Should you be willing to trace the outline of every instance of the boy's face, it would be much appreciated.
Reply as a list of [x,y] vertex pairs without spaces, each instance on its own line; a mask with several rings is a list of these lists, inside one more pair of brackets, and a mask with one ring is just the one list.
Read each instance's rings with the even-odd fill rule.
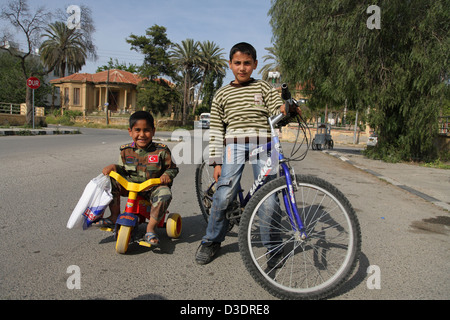
[[234,84],[239,84],[244,83],[250,80],[252,73],[257,67],[258,61],[253,59],[251,55],[243,53],[239,51],[233,55],[231,62],[229,60],[229,66],[233,73],[235,77]]
[[138,120],[133,127],[134,128],[128,128],[128,131],[130,136],[133,140],[134,141],[137,148],[142,149],[148,146],[152,141],[152,139],[155,133],[155,128],[153,128],[148,124],[146,120]]

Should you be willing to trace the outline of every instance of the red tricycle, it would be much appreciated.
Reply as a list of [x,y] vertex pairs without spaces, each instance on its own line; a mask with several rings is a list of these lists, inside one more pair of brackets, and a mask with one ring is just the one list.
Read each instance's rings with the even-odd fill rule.
[[[107,231],[115,231],[116,243],[116,252],[123,254],[127,251],[132,235],[133,229],[138,227],[139,224],[144,222],[150,218],[150,203],[142,197],[137,194],[161,183],[159,178],[151,179],[139,184],[128,181],[115,171],[111,171],[109,175],[121,184],[129,193],[124,212],[119,215],[115,225],[115,229],[104,227],[100,229]],[[181,235],[182,225],[181,216],[176,213],[171,213],[167,215],[168,211],[160,221],[158,228],[166,228],[167,235],[172,238],[177,238]],[[136,240],[136,242],[143,246],[151,247],[151,243],[141,240]]]

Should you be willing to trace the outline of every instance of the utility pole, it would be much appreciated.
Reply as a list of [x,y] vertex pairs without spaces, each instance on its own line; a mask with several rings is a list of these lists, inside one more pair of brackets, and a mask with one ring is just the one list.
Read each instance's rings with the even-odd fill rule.
[[354,144],[357,144],[357,135],[358,119],[358,109],[356,112],[355,126],[354,129]]

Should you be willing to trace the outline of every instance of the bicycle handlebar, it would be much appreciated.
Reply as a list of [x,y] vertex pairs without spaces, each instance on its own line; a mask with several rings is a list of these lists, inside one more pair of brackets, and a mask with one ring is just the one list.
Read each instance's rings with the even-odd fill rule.
[[297,112],[298,106],[297,102],[292,98],[292,97],[287,84],[283,83],[281,86],[281,96],[285,103],[286,110],[287,112],[290,117],[296,117],[297,114],[301,114]]
[[288,88],[288,85],[285,83],[284,82],[281,86],[282,92],[281,96],[283,100],[285,100],[286,101],[291,99],[291,94]]

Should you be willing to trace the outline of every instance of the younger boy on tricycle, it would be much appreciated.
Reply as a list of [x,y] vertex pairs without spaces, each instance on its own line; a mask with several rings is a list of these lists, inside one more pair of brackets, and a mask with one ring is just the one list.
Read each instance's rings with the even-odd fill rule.
[[[148,223],[144,240],[154,246],[159,245],[159,240],[155,232],[155,229],[159,222],[164,217],[172,198],[171,187],[173,180],[178,173],[178,168],[172,159],[170,150],[165,144],[155,143],[152,140],[155,133],[154,119],[152,115],[145,111],[138,111],[130,116],[128,132],[134,142],[120,146],[120,156],[118,164],[112,164],[105,167],[101,172],[105,175],[109,175],[111,171],[115,171],[131,182],[140,183],[153,178],[160,178],[161,184],[138,194],[151,203],[150,219]],[[104,227],[113,227],[120,213],[120,196],[128,197],[128,191],[114,179],[111,179],[113,199],[109,206],[111,213],[111,217],[100,219],[95,226]]]

